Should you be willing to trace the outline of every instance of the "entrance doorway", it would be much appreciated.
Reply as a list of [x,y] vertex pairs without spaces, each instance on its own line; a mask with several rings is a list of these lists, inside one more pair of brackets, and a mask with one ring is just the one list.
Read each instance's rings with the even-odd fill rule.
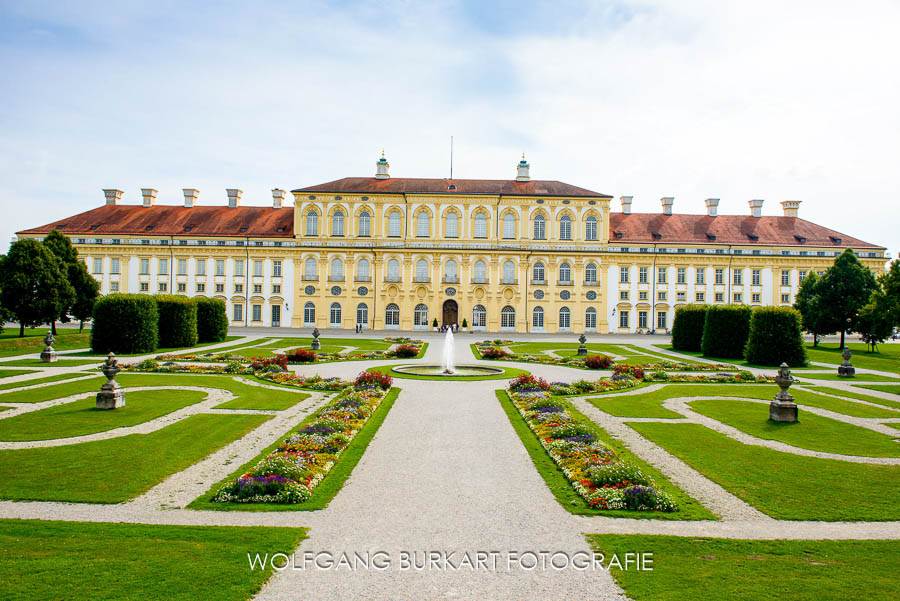
[[456,301],[452,300],[448,300],[444,302],[442,312],[442,325],[450,325],[448,326],[456,325],[458,321],[458,305]]
[[281,305],[271,305],[271,327],[280,327],[281,317]]

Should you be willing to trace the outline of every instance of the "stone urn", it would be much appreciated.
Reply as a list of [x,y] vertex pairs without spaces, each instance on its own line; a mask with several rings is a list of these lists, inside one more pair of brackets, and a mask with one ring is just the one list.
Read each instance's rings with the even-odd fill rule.
[[107,382],[103,384],[100,391],[97,395],[96,404],[96,409],[115,409],[126,405],[124,391],[119,383],[114,379],[121,370],[118,365],[118,361],[113,352],[110,352],[106,361],[101,368],[102,373],[108,378]]
[[852,354],[849,348],[845,347],[841,353],[843,361],[838,368],[838,375],[841,377],[855,377],[855,369],[850,362]]
[[48,363],[56,362],[58,358],[57,352],[52,348],[52,344],[56,341],[50,330],[43,339],[45,347],[40,356],[40,361]]
[[318,339],[320,335],[318,328],[314,328],[313,333],[312,331],[313,340],[311,344],[311,350],[319,350],[321,345]]
[[587,350],[585,344],[587,338],[583,332],[578,338],[580,345],[577,351],[577,355],[582,356],[587,355]]
[[794,401],[788,390],[795,380],[791,374],[787,364],[782,363],[778,372],[775,377],[775,381],[780,389],[776,394],[774,399],[770,404],[770,419],[777,422],[798,422],[798,407]]

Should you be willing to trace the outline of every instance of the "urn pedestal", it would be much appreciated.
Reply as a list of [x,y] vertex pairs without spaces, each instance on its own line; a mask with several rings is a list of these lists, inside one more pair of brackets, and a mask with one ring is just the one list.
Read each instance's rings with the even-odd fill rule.
[[587,349],[585,345],[586,339],[587,341],[586,337],[583,333],[579,338],[580,345],[577,350],[577,355],[582,356],[587,355]]
[[794,380],[786,363],[782,363],[778,373],[775,378],[775,382],[779,385],[780,391],[776,394],[774,399],[770,404],[770,419],[777,422],[798,422],[798,407],[794,401],[793,397],[788,392],[789,387],[793,384]]
[[42,362],[49,363],[57,362],[58,358],[58,354],[52,347],[53,342],[55,342],[55,338],[53,337],[52,332],[48,332],[43,340],[45,347],[40,355],[40,359]]
[[96,408],[102,410],[115,409],[126,406],[124,391],[119,383],[115,381],[115,376],[121,371],[117,364],[117,360],[113,353],[109,353],[107,360],[101,369],[102,373],[108,378],[108,381],[102,385],[101,389],[96,398]]
[[841,377],[855,377],[855,369],[849,361],[852,355],[852,354],[849,348],[845,347],[842,353],[843,362],[838,366],[838,375]]

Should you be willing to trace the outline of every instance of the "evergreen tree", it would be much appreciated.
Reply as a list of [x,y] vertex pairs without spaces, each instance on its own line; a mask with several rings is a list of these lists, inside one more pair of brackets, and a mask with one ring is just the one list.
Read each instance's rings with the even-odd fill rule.
[[[52,230],[45,238],[43,243],[61,262],[67,278],[73,289],[73,295],[64,304],[58,317],[63,323],[69,322],[71,316],[81,321],[80,330],[83,329],[84,320],[91,317],[94,303],[99,295],[99,287],[95,279],[88,273],[86,265],[78,259],[78,251],[72,244],[69,238],[56,230]],[[52,330],[55,335],[55,319],[52,323]]]
[[859,312],[869,301],[872,294],[878,286],[873,272],[861,263],[851,249],[847,249],[836,258],[834,263],[825,273],[816,287],[817,307],[813,310],[820,315],[826,331],[837,331],[841,332],[840,348],[844,348],[846,331],[856,331]]
[[[0,333],[2,333],[4,324],[12,318],[11,314],[5,307],[2,302],[3,295],[2,294],[2,281],[0,281]],[[5,259],[5,255],[0,255],[0,274],[3,270],[3,262]]]
[[900,328],[900,258],[892,261],[887,272],[880,277],[879,280],[884,296],[881,309],[887,312],[893,328]]
[[877,344],[886,340],[892,333],[894,326],[887,296],[880,290],[876,290],[872,295],[870,302],[860,309],[856,322],[856,329],[871,352],[877,352]]
[[816,288],[821,280],[811,271],[801,283],[793,306],[801,315],[801,324],[803,329],[813,335],[814,347],[817,346],[820,336],[833,333],[837,330],[828,331],[822,312],[819,307],[820,303]]
[[34,327],[44,323],[52,323],[70,303],[75,294],[73,288],[68,282],[64,267],[59,259],[41,242],[31,239],[23,239],[12,244],[0,270],[0,305],[4,306],[20,324],[20,337],[24,336],[24,327]]

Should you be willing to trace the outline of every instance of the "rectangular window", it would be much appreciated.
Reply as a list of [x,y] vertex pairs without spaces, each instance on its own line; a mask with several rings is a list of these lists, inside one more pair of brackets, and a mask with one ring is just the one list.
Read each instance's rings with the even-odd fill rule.
[[761,285],[761,270],[757,269],[752,270],[752,284],[753,286],[757,286]]
[[186,292],[186,283],[177,283],[177,292],[182,293]]
[[282,277],[282,260],[272,260],[272,277]]
[[696,285],[705,285],[705,269],[699,267],[696,271]]
[[629,328],[629,311],[621,311],[619,317],[619,328]]
[[243,293],[243,284],[235,284],[234,287],[234,293],[239,294]]
[[760,303],[761,301],[761,294],[759,293],[753,293],[751,298],[753,303]]
[[225,259],[217,259],[215,262],[215,276],[225,276],[226,272],[225,267]]
[[263,260],[253,260],[253,276],[259,277],[263,276]]
[[243,305],[239,304],[233,304],[233,321],[243,321]]
[[119,290],[119,283],[117,282],[111,282],[110,285],[110,292],[118,292]]
[[627,267],[621,267],[620,270],[620,283],[628,283],[629,281],[629,268]]
[[703,292],[698,292],[695,294],[695,298],[696,302],[700,303],[705,302],[705,293]]
[[507,214],[504,218],[503,223],[503,239],[511,239],[515,237],[515,219],[511,218],[507,218],[511,214]]
[[110,273],[113,274],[119,274],[120,272],[120,261],[118,258],[114,258],[112,259],[111,260],[111,266]]
[[667,284],[667,267],[658,267],[658,276],[657,281],[661,284]]
[[281,292],[281,285],[279,284],[274,284],[272,287],[272,293],[275,294],[280,294]]
[[660,301],[666,301],[667,299],[667,293],[664,291],[659,291],[657,294],[657,300]]
[[718,285],[722,285],[724,282],[724,270],[721,268],[716,268],[715,271],[715,284]]
[[648,311],[638,311],[638,329],[648,329]]
[[262,321],[262,305],[258,304],[252,304],[252,321],[257,322]]
[[781,303],[784,304],[789,304],[790,302],[790,294],[781,294]]
[[798,273],[798,281],[802,283],[802,281],[806,278],[807,274],[808,273],[804,270],[800,270]]
[[244,274],[244,260],[240,259],[239,259],[235,261],[235,276],[243,276]]
[[140,275],[149,275],[149,259],[143,258],[140,261]]
[[94,258],[93,263],[93,273],[98,274],[102,273],[102,258]]
[[[196,259],[196,276],[206,276],[207,260],[205,259]],[[224,261],[223,264],[223,273],[221,274],[218,273],[218,260],[216,263],[216,275],[224,275]]]
[[178,259],[177,264],[177,275],[187,275],[187,263],[186,259]]
[[197,283],[196,288],[196,292],[199,293],[205,293],[205,283]]
[[168,275],[168,259],[159,259],[158,265],[159,269],[159,275]]
[[657,312],[657,329],[663,330],[667,329],[667,312]]
[[743,302],[742,297],[742,293],[734,293],[733,296],[733,303],[738,304],[742,303]]
[[648,294],[650,294],[646,291],[639,291],[639,300],[644,301],[648,300]]
[[681,302],[686,301],[686,293],[684,292],[677,292],[677,301]]
[[686,284],[686,268],[680,267],[677,270],[677,284]]
[[168,288],[167,287],[167,283],[163,282],[162,282],[158,284],[158,291],[162,293],[167,292]]
[[648,268],[646,267],[640,267],[639,270],[639,283],[645,284],[648,283]]
[[216,284],[215,285],[215,292],[218,293],[224,293],[224,284],[218,283]]
[[143,292],[148,292],[149,288],[149,286],[148,282],[141,282],[139,286],[140,291]]
[[629,293],[630,292],[622,290],[624,291],[620,291],[620,300],[623,301],[627,301],[629,298]]
[[742,284],[742,270],[738,270],[733,272],[733,284],[737,286]]
[[716,292],[715,295],[715,302],[723,302],[724,300],[724,293],[720,292]]
[[476,215],[474,222],[474,238],[487,238],[487,219],[482,215]]
[[258,294],[262,293],[262,284],[254,284],[253,287],[253,293]]
[[788,270],[782,270],[781,275],[781,285],[784,286],[789,286],[790,284],[790,271]]

